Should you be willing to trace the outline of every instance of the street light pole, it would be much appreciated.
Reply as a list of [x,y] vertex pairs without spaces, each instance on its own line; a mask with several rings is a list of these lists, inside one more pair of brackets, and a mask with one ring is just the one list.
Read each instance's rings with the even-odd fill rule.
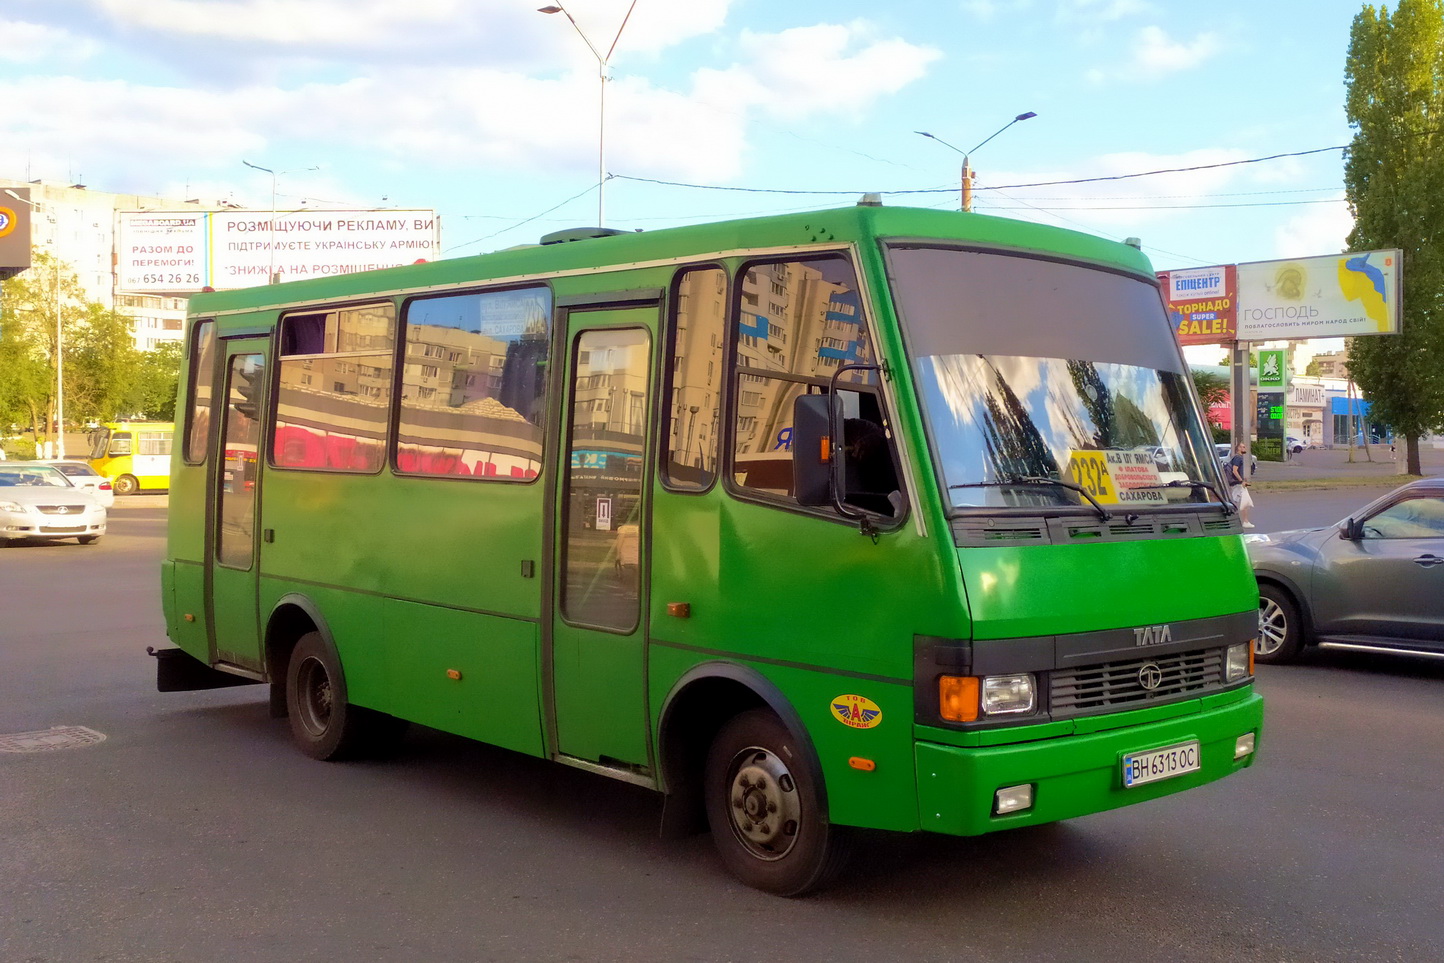
[[243,165],[267,173],[271,175],[271,202],[270,239],[268,243],[270,254],[270,260],[268,274],[268,283],[275,284],[278,280],[275,270],[275,224],[277,212],[277,174],[319,170],[318,165],[306,168],[277,171],[255,164],[243,159]]
[[588,38],[572,16],[560,3],[538,8],[538,12],[549,14],[562,13],[571,24],[598,62],[599,76],[598,189],[598,227],[605,226],[605,94],[609,62],[638,0],[632,0],[612,43],[604,57]]
[[928,132],[922,131],[914,131],[919,135],[932,139],[964,156],[961,172],[961,211],[972,212],[973,171],[970,165],[970,155],[995,138],[1014,124],[1038,116],[1035,112],[1029,111],[1018,115],[998,130],[968,151],[964,151]]
[[[55,353],[56,383],[55,410],[55,438],[52,451],[56,457],[62,459],[66,457],[64,442],[64,416],[63,339],[62,311],[60,300],[59,268],[60,262],[57,253],[52,250],[52,298],[55,314]],[[24,202],[34,211],[46,210],[58,237],[58,221],[54,211],[7,188],[3,192],[15,200]],[[32,231],[31,247],[34,248]]]

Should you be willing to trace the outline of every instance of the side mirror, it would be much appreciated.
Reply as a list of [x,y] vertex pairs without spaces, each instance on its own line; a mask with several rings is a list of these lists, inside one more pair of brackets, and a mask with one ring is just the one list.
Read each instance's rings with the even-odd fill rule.
[[792,445],[793,493],[800,505],[811,507],[832,505],[832,472],[833,440],[831,426],[830,395],[810,394],[799,396],[794,400]]
[[1362,538],[1362,523],[1351,517],[1344,520],[1339,527],[1339,537],[1344,540],[1357,541]]

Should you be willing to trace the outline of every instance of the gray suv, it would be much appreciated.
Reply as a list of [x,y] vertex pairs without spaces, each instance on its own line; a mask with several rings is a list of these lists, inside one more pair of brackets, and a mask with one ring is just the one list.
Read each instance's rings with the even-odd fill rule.
[[1322,647],[1444,656],[1444,478],[1425,478],[1393,490],[1337,524],[1325,528],[1243,536],[1260,589],[1259,634],[1255,649],[1256,660],[1267,664],[1292,661],[1307,644]]

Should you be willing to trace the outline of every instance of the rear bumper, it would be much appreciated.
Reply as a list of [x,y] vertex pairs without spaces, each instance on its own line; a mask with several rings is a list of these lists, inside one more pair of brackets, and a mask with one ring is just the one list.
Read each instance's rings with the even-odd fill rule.
[[[1251,690],[1245,695],[1201,699],[1199,711],[1162,721],[1083,735],[1071,735],[1012,745],[966,748],[919,741],[916,745],[921,829],[956,835],[972,835],[1066,819],[1146,801],[1214,781],[1250,765],[1257,752],[1236,760],[1233,755],[1238,736],[1254,732],[1257,749],[1262,721],[1263,699]],[[1128,754],[1196,740],[1201,744],[1201,767],[1198,771],[1132,788],[1123,788],[1122,758]],[[1034,805],[1026,811],[1000,816],[992,815],[994,795],[999,788],[1022,784],[1034,785]]]

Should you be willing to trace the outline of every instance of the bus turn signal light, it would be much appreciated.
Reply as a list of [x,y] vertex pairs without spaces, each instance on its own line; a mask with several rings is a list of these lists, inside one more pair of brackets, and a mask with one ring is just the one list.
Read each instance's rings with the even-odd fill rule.
[[875,771],[876,767],[875,760],[855,756],[849,758],[848,762],[851,767],[858,770],[868,772]]
[[943,675],[939,677],[939,712],[944,720],[954,722],[970,722],[978,719],[979,707],[979,678]]

